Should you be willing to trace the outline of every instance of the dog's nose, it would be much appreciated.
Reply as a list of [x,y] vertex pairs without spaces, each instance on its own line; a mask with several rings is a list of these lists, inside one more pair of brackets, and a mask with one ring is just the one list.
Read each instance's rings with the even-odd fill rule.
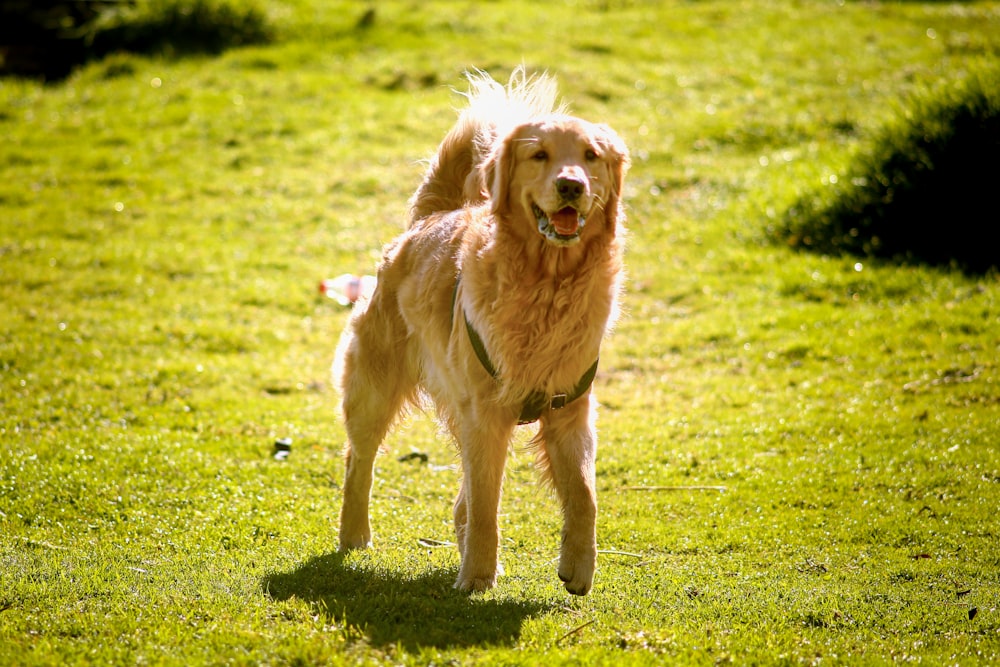
[[562,177],[556,179],[556,190],[563,201],[572,201],[578,199],[583,193],[585,189],[585,184],[581,181],[574,178]]

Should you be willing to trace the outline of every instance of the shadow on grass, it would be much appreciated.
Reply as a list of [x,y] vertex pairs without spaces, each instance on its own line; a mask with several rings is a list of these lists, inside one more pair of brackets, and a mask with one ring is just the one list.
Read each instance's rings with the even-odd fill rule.
[[547,610],[547,605],[532,602],[491,600],[458,592],[451,587],[457,573],[454,569],[408,574],[350,561],[338,552],[317,557],[289,572],[268,575],[262,582],[263,591],[274,600],[285,601],[294,597],[308,602],[338,624],[360,629],[375,646],[400,645],[411,652],[423,647],[446,648],[485,645],[511,645],[519,639],[523,622]]

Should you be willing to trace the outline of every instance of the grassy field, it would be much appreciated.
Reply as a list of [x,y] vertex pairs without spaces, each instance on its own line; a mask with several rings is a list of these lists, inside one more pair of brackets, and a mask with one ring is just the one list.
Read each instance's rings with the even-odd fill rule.
[[[1000,659],[1000,288],[997,275],[796,252],[769,241],[767,231],[800,195],[830,183],[885,120],[903,112],[910,95],[996,59],[1000,49],[1000,3],[795,1],[378,2],[365,25],[361,3],[290,0],[265,5],[278,41],[209,57],[163,58],[114,55],[53,84],[0,79],[0,664],[781,664],[979,664]],[[458,483],[455,452],[428,415],[415,415],[392,436],[378,469],[373,505],[374,549],[342,556],[335,552],[344,438],[327,372],[347,311],[316,293],[318,280],[345,272],[371,272],[384,244],[401,228],[407,199],[460,102],[463,70],[476,65],[502,77],[519,63],[554,74],[576,114],[613,125],[631,146],[627,312],[602,352],[597,580],[588,598],[568,597],[557,578],[558,504],[536,481],[529,454],[516,447],[509,464],[502,520],[505,575],[494,591],[469,597],[451,590],[459,559],[451,534],[450,503]],[[273,442],[293,438],[287,461],[273,458]]]

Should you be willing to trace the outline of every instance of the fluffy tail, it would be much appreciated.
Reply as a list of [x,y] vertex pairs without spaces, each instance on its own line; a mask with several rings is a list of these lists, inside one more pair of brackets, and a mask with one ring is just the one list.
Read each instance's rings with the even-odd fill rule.
[[422,183],[410,200],[410,224],[437,212],[457,210],[469,204],[482,203],[489,195],[480,170],[498,138],[504,136],[518,125],[540,116],[565,112],[565,107],[558,102],[555,81],[546,74],[528,75],[523,65],[514,69],[506,87],[495,81],[486,72],[475,70],[466,74],[471,89],[465,94],[468,104],[440,145],[436,154],[430,161]]

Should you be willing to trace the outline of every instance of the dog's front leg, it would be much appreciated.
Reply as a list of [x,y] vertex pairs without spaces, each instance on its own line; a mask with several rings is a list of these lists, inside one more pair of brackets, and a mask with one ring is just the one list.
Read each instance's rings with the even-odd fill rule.
[[499,572],[499,532],[498,517],[508,442],[514,425],[502,426],[479,415],[478,423],[466,425],[465,435],[460,442],[463,472],[462,487],[455,505],[456,533],[462,558],[460,570],[455,588],[468,592],[488,590],[494,586]]
[[564,520],[558,574],[568,592],[577,595],[585,595],[590,591],[596,566],[596,519],[597,507],[595,481],[596,433],[593,423],[593,409],[589,395],[560,410],[553,410],[544,415],[542,421],[539,457],[557,492],[561,503]]

